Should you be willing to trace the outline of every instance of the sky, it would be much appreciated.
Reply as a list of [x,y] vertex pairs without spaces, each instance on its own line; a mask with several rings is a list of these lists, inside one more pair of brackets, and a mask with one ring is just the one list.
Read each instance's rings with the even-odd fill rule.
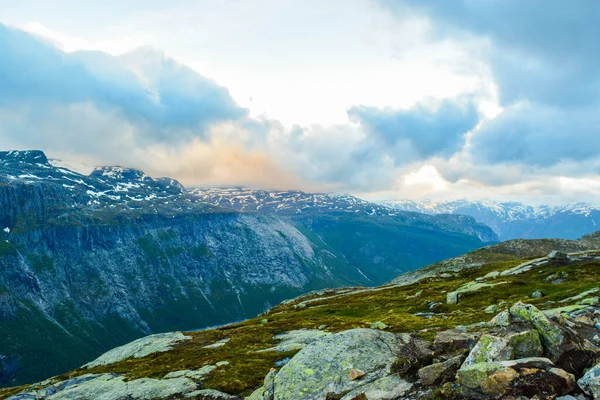
[[0,149],[42,149],[50,156],[78,166],[117,165],[139,168],[154,176],[172,176],[188,186],[243,186],[351,193],[367,199],[492,199],[538,203],[594,202],[600,194],[600,33],[600,2],[593,0],[227,0],[120,0],[92,1],[0,0]]

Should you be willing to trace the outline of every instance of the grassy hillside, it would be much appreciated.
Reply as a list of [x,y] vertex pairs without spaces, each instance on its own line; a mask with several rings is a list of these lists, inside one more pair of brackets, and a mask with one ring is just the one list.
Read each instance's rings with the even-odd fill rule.
[[[406,281],[375,288],[356,288],[318,291],[278,305],[263,315],[240,323],[209,330],[185,333],[193,338],[177,345],[169,351],[89,369],[79,369],[55,379],[60,380],[92,372],[112,372],[126,375],[129,380],[143,377],[160,378],[169,372],[186,369],[197,369],[223,361],[230,363],[214,370],[203,382],[202,386],[235,395],[247,395],[262,384],[263,379],[276,362],[291,356],[296,352],[280,353],[272,351],[256,353],[278,344],[272,336],[286,331],[306,328],[326,330],[333,333],[353,328],[368,327],[375,322],[384,322],[390,332],[417,332],[422,339],[431,340],[437,330],[460,325],[467,325],[489,320],[494,315],[485,311],[488,306],[495,305],[498,312],[518,301],[530,303],[543,310],[566,307],[577,308],[585,297],[593,296],[600,279],[600,253],[588,252],[586,257],[567,262],[551,261],[522,272],[504,276],[497,275],[523,263],[529,259],[507,254],[502,246],[477,253],[480,266],[460,269],[448,262],[446,268],[438,266],[433,275],[414,281]],[[482,284],[478,290],[461,293],[459,304],[446,304],[447,294],[467,285]],[[203,347],[225,338],[232,340],[220,348]],[[24,388],[0,390],[0,400]],[[543,293],[543,297],[535,298],[530,297],[536,291]],[[483,262],[483,253],[490,262]],[[579,296],[588,291],[590,296]]]

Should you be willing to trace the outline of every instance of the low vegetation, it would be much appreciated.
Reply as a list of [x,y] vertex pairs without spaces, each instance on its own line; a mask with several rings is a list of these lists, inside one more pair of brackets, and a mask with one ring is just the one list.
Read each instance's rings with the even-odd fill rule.
[[[528,302],[543,310],[577,304],[582,298],[569,299],[596,288],[600,277],[600,261],[584,260],[567,263],[550,263],[513,276],[499,276],[487,282],[506,282],[492,287],[484,287],[474,292],[462,293],[458,304],[446,304],[446,294],[494,271],[501,272],[526,261],[520,258],[506,261],[493,262],[455,272],[442,273],[404,286],[390,285],[372,289],[355,288],[347,290],[320,291],[280,304],[257,318],[219,328],[187,333],[192,339],[176,345],[171,351],[153,354],[144,358],[124,360],[113,364],[87,369],[79,369],[56,379],[63,379],[87,373],[115,372],[125,374],[130,379],[145,377],[160,378],[172,371],[198,368],[226,360],[229,364],[218,367],[203,382],[203,387],[239,395],[247,395],[262,384],[264,377],[277,361],[293,356],[294,352],[282,353],[271,351],[256,353],[277,344],[272,338],[275,334],[298,329],[325,329],[333,333],[353,328],[368,327],[375,322],[383,322],[391,332],[418,332],[422,339],[431,339],[437,330],[487,321],[493,316],[484,311],[489,305],[497,305],[499,311],[518,301]],[[224,338],[232,340],[220,348],[203,348]],[[7,397],[17,389],[0,390],[0,399]],[[542,297],[532,298],[533,292],[541,292]]]

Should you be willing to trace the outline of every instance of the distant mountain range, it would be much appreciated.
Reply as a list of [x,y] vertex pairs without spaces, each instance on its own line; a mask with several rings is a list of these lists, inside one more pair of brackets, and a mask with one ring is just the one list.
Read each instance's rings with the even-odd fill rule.
[[600,208],[587,203],[579,203],[556,206],[543,205],[539,206],[530,206],[515,202],[473,201],[462,200],[443,202],[399,200],[379,202],[382,205],[400,211],[410,211],[434,215],[443,214],[458,214],[471,216],[479,222],[490,226],[498,235],[501,241],[517,238],[531,239],[552,237],[556,238],[575,239],[599,229],[600,219]]
[[[390,280],[398,274],[484,246],[497,238],[490,228],[464,216],[436,216],[396,211],[348,196],[318,195],[297,192],[286,200],[277,192],[243,191],[247,199],[268,199],[246,208],[237,206],[238,196],[221,190],[189,191],[171,178],[152,178],[141,171],[122,167],[99,167],[86,176],[50,162],[42,151],[0,151],[0,339],[0,387],[46,378],[64,372],[117,345],[150,333],[212,326],[251,317],[280,302],[311,290],[348,285],[376,285]],[[280,202],[268,211],[273,198]],[[308,199],[313,199],[312,208],[305,208]]]

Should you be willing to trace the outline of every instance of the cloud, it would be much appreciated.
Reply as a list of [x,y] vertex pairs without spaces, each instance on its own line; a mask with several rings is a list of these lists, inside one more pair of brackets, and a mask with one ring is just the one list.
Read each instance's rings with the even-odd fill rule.
[[476,162],[489,164],[514,163],[540,167],[551,167],[567,161],[582,163],[588,159],[600,159],[600,110],[595,107],[589,108],[567,109],[521,103],[508,108],[495,119],[484,122],[478,131],[471,137],[472,153]]
[[64,53],[46,41],[26,33],[0,24],[0,52],[2,59],[0,66],[0,86],[2,90],[0,105],[5,108],[27,106],[30,118],[36,119],[36,113],[44,113],[45,109],[60,106],[68,107],[74,104],[92,103],[99,111],[116,112],[126,121],[143,129],[143,134],[136,138],[141,142],[150,142],[154,140],[179,140],[202,136],[209,125],[216,122],[241,118],[247,113],[234,102],[225,88],[166,57],[157,51],[145,48],[118,58],[99,52],[86,52]]
[[411,10],[423,13],[432,19],[439,39],[451,37],[465,41],[469,35],[489,40],[490,44],[487,51],[479,54],[491,65],[504,104],[526,99],[536,103],[551,105],[577,105],[598,100],[600,85],[600,71],[596,67],[600,61],[600,54],[597,50],[597,39],[600,35],[600,26],[597,22],[597,17],[600,13],[600,3],[592,0],[576,0],[568,4],[561,0],[544,0],[522,1],[518,0],[488,1],[459,0],[455,1],[437,0],[415,0],[409,1],[379,0],[382,4],[398,13]]
[[398,164],[405,163],[409,160],[422,160],[434,156],[448,157],[461,149],[464,144],[466,134],[474,128],[478,122],[479,116],[476,107],[470,102],[451,101],[447,100],[433,108],[422,104],[408,110],[395,110],[388,108],[381,109],[363,106],[356,106],[349,109],[348,113],[350,118],[360,123],[364,128],[382,148],[392,150],[389,155],[395,159]]

